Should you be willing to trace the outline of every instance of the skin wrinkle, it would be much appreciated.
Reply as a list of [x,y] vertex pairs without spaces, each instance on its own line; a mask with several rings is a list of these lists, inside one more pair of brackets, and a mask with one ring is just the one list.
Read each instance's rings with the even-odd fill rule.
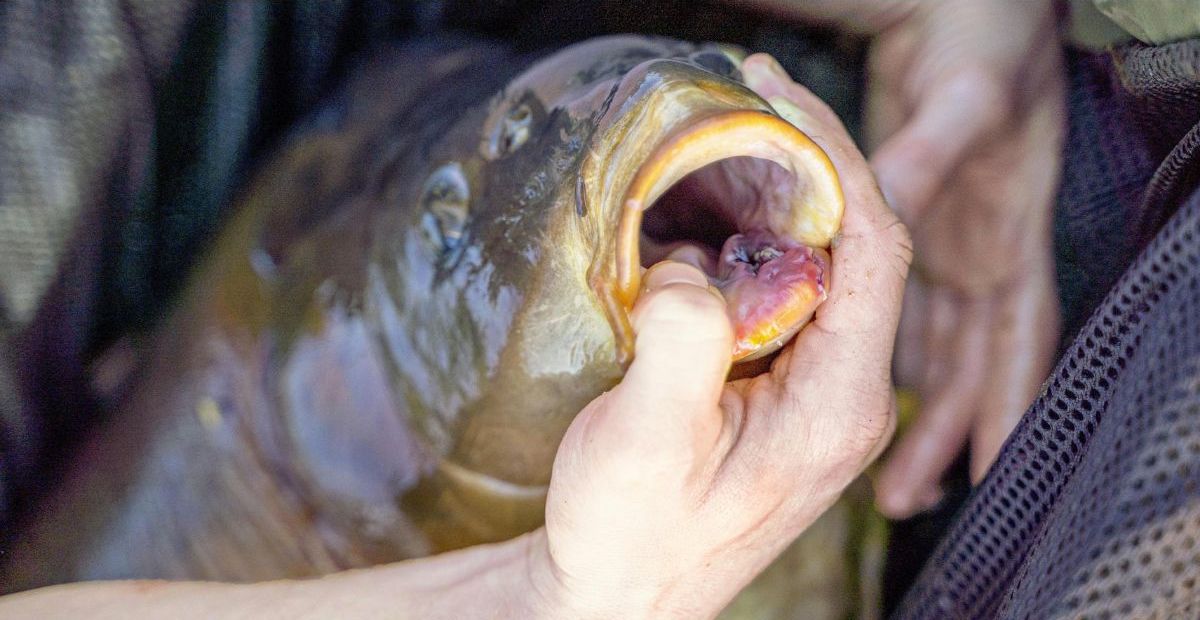
[[[718,397],[717,405],[721,421],[721,430],[714,443],[713,456],[708,462],[708,467],[698,475],[696,479],[719,480],[724,476],[733,457],[733,451],[740,445],[747,422],[746,418],[745,399],[739,389],[724,389]],[[710,502],[715,484],[709,484],[697,496],[696,508]]]
[[[556,589],[545,584],[545,575],[549,575],[553,579],[557,579],[556,572],[560,569],[553,563],[552,554],[536,554],[534,545],[545,545],[544,529],[530,534],[531,543],[525,546],[524,553],[524,566],[525,576],[534,600],[531,606],[536,609],[541,608],[553,608],[559,606],[554,602],[555,592],[561,591],[561,587]],[[551,557],[550,561],[546,565],[540,562],[540,557]],[[548,570],[539,571],[535,570],[535,566],[549,566]]]

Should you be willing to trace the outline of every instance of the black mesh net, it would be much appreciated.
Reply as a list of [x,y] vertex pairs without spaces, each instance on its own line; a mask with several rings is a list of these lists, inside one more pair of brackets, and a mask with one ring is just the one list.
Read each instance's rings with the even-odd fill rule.
[[1195,194],[1174,217],[1120,281],[1062,359],[1047,386],[1007,443],[992,472],[974,495],[898,613],[898,618],[976,617],[1196,617],[1185,612],[1200,596],[1200,442],[1200,194]]
[[1060,278],[1068,334],[1074,337],[1043,391],[1017,427],[985,481],[976,489],[896,614],[900,618],[1064,617],[1199,618],[1200,540],[1200,193],[1195,185],[1200,156],[1195,144],[1200,112],[1200,40],[1157,48],[1134,45],[1100,56],[1074,55],[1071,62],[1070,123],[1063,188],[1056,220]]

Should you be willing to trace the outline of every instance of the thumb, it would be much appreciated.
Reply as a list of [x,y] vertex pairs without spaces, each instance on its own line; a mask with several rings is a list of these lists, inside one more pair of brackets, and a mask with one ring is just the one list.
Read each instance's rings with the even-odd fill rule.
[[731,363],[732,329],[721,294],[710,286],[704,273],[691,265],[669,261],[655,265],[644,276],[643,291],[631,314],[631,320],[636,336],[635,359],[619,389],[638,398],[682,403],[694,406],[716,404]]
[[722,431],[723,417],[718,403],[731,362],[732,330],[721,296],[709,287],[706,276],[697,268],[682,263],[666,262],[654,266],[643,278],[643,290],[630,317],[636,335],[635,358],[621,383],[605,396],[600,417],[589,424],[593,441],[620,452],[634,455],[643,466],[651,465],[647,460],[658,460],[660,465],[685,475],[709,457]]

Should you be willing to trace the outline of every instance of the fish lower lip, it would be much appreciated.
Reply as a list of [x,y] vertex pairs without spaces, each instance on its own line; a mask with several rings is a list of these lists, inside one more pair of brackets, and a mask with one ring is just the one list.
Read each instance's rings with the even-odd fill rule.
[[722,252],[717,276],[712,283],[722,292],[734,331],[733,360],[738,361],[754,359],[777,351],[803,327],[826,297],[826,278],[831,260],[826,251],[783,239],[766,231],[759,230],[746,234],[737,234],[727,240]]
[[[748,211],[740,205],[725,205],[739,235],[734,235],[716,257],[691,243],[676,247],[696,255],[697,250],[714,261],[698,260],[725,295],[736,338],[733,359],[737,361],[753,359],[777,350],[801,328],[824,298],[829,260],[825,251],[840,226],[843,198],[835,169],[823,151],[802,132],[777,115],[757,110],[735,110],[703,118],[664,140],[639,169],[624,198],[617,232],[614,283],[607,309],[617,334],[619,355],[625,363],[632,357],[633,337],[627,318],[639,292],[642,267],[641,252],[643,213],[679,181],[709,165],[734,159],[753,158],[783,170],[791,182],[786,192],[776,187],[761,187],[757,193],[767,201]],[[750,236],[763,246],[755,249],[756,261],[747,260],[742,270],[732,269],[721,275],[732,254],[745,250],[737,246]],[[758,267],[772,265],[768,273],[761,273]]]

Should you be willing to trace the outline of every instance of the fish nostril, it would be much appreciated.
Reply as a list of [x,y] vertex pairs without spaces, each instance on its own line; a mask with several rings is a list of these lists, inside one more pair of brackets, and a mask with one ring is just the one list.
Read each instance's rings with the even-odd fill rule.
[[513,152],[526,142],[529,137],[533,114],[527,105],[522,104],[510,111],[503,121],[499,150],[501,154],[507,154]]
[[692,62],[709,71],[717,75],[724,77],[731,77],[736,74],[737,68],[729,57],[722,53],[715,51],[707,50],[692,54],[690,58]]
[[439,255],[456,250],[461,242],[469,213],[470,187],[460,164],[456,162],[451,162],[440,167],[431,174],[423,187],[419,201],[423,212],[421,230],[427,241]]

